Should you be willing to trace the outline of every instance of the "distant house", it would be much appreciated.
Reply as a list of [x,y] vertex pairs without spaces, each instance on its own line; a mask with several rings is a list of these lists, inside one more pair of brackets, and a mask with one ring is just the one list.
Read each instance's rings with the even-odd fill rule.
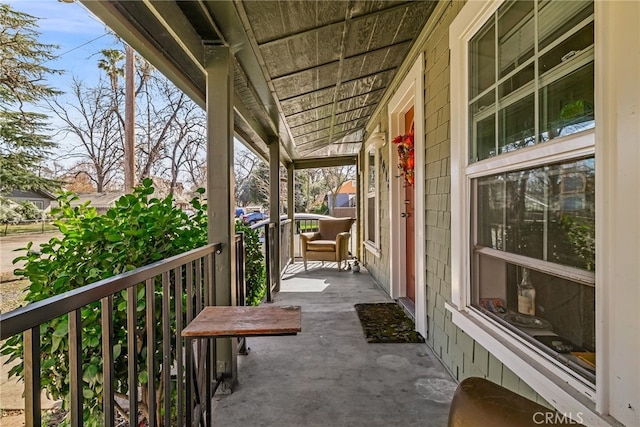
[[118,199],[126,193],[122,192],[104,192],[102,193],[81,193],[77,194],[78,199],[71,201],[71,206],[73,207],[81,205],[87,202],[90,202],[89,206],[95,208],[99,214],[104,214],[109,208],[113,207]]
[[332,192],[328,192],[325,197],[330,215],[338,217],[355,217],[356,198],[357,190],[355,180],[350,180],[343,183],[338,189],[335,200],[335,207],[333,202]]
[[[122,191],[114,192],[90,193],[77,193],[78,199],[72,202],[71,206],[78,206],[90,201],[90,206],[95,208],[99,214],[104,214],[110,208],[114,206],[116,201],[126,193]],[[165,179],[157,177],[152,177],[153,183],[154,191],[149,198],[154,198],[163,199],[169,194],[170,188],[170,182]],[[174,205],[179,208],[185,210],[189,209],[190,205],[190,200],[186,194],[180,182],[174,189]]]
[[50,208],[52,201],[56,201],[56,196],[49,192],[41,189],[35,190],[29,190],[25,191],[17,190],[13,190],[10,195],[5,197],[16,203],[21,204],[25,202],[30,202],[34,204],[38,209],[43,210],[47,210]]

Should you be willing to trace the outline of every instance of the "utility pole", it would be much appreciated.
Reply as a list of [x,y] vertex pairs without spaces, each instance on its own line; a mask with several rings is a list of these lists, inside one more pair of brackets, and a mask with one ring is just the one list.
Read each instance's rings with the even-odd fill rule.
[[135,153],[135,97],[134,88],[135,54],[133,49],[128,45],[126,45],[125,70],[125,130],[124,153],[124,181],[125,192],[131,192],[135,184],[135,163],[134,159]]

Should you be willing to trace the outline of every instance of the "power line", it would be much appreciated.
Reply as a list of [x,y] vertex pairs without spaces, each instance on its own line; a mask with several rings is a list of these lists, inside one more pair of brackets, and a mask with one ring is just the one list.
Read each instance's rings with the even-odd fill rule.
[[58,55],[54,58],[50,60],[44,62],[48,62],[55,59],[59,59],[63,56],[82,47],[100,39],[106,36],[112,34],[108,32],[105,32],[105,33],[93,39],[83,43],[60,54]]

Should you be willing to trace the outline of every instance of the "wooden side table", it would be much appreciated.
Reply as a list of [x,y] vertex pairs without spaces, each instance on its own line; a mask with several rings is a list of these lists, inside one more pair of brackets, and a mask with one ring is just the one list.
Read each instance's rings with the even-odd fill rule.
[[[196,425],[210,425],[211,415],[211,400],[222,378],[218,378],[214,389],[212,388],[210,346],[210,338],[228,338],[239,337],[295,335],[301,331],[301,310],[299,306],[239,306],[207,306],[182,330],[182,336],[186,338],[186,362],[187,380],[186,395],[187,409],[186,414],[187,426],[193,425],[192,418],[195,412]],[[200,369],[194,367],[193,340],[206,339],[205,350],[197,362]],[[205,407],[203,412],[202,400],[205,400]]]

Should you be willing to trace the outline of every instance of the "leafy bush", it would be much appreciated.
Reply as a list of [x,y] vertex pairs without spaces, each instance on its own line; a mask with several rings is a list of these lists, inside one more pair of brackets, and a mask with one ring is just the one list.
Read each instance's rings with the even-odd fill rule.
[[327,204],[322,203],[324,204],[319,204],[311,207],[310,212],[311,213],[323,215],[327,215],[329,214],[329,210]]
[[[65,194],[59,198],[59,208],[54,210],[55,224],[63,235],[62,239],[54,238],[40,248],[41,254],[34,252],[30,242],[26,255],[15,259],[27,261],[25,267],[15,272],[29,279],[31,283],[25,299],[31,303],[101,280],[201,246],[207,243],[205,206],[196,199],[192,201],[194,215],[190,217],[174,206],[171,196],[161,200],[149,197],[154,191],[151,180],[147,179],[133,193],[121,197],[105,215],[98,215],[95,209],[86,204],[71,208],[71,194]],[[100,425],[103,384],[102,373],[100,303],[95,303],[82,308],[82,347],[85,426]],[[52,399],[63,399],[63,408],[69,410],[68,316],[63,316],[41,326],[41,350],[42,384]],[[127,393],[127,362],[126,293],[114,295],[114,346],[116,386],[123,395]],[[138,364],[140,386],[145,390],[149,380],[146,364],[146,338],[139,335],[139,348],[135,357]],[[16,335],[6,341],[1,351],[13,361],[23,355],[22,335]],[[161,286],[157,283],[155,291],[157,349],[160,345],[162,322],[160,318]],[[141,320],[147,303],[144,292],[139,292],[137,304],[138,314]],[[22,377],[24,373],[22,363],[10,369],[9,375]],[[161,352],[156,352],[156,366],[161,366]],[[162,373],[156,373],[154,380],[158,383]],[[141,410],[146,410],[146,402],[142,401]],[[175,302],[172,298],[171,305],[174,314]]]
[[245,268],[246,287],[247,291],[246,296],[246,305],[256,306],[260,304],[264,299],[266,292],[266,269],[262,252],[262,245],[260,241],[260,233],[256,230],[251,229],[250,226],[245,225],[240,221],[236,221],[235,226],[236,233],[244,232],[244,238],[246,251]]
[[8,205],[0,204],[0,223],[4,224],[21,222],[22,216],[15,210]]
[[16,209],[16,210],[24,219],[29,220],[42,220],[44,215],[42,210],[35,206],[32,202],[27,201],[20,204]]
[[[151,180],[147,179],[132,193],[122,197],[103,216],[87,204],[71,208],[71,202],[75,197],[69,192],[58,198],[59,208],[53,210],[54,223],[64,236],[52,239],[35,252],[30,242],[25,249],[27,254],[15,259],[26,261],[24,268],[16,270],[16,274],[26,277],[31,283],[24,301],[30,304],[62,293],[202,246],[207,243],[207,227],[206,206],[196,198],[191,203],[190,215],[174,207],[171,196],[161,200],[149,197],[154,191]],[[83,329],[82,340],[84,423],[88,426],[101,425],[103,381],[102,372],[100,302],[82,307],[81,316]],[[69,410],[68,316],[61,316],[41,326],[41,359],[42,385],[52,399],[63,399],[63,409]],[[236,222],[236,232],[244,232],[246,249],[247,305],[257,305],[265,298],[265,268],[258,232]],[[127,374],[127,359],[126,292],[114,295],[114,374],[117,392],[122,397],[128,393]],[[142,398],[146,399],[148,384],[151,379],[159,385],[162,372],[158,372],[150,379],[146,361],[146,338],[144,330],[138,330],[138,350],[134,356],[138,365],[138,379]],[[23,356],[22,334],[7,339],[0,352],[10,356],[9,362]],[[156,348],[160,348],[162,333],[161,304],[162,287],[158,280],[153,301],[156,306]],[[147,300],[141,285],[137,300],[138,324],[143,323]],[[10,369],[10,376],[24,377],[23,365],[19,364]],[[171,324],[175,328],[175,298],[171,298]],[[156,352],[156,366],[162,367],[162,352]],[[148,402],[143,400],[139,408],[146,414]],[[172,353],[177,347],[172,343]]]

